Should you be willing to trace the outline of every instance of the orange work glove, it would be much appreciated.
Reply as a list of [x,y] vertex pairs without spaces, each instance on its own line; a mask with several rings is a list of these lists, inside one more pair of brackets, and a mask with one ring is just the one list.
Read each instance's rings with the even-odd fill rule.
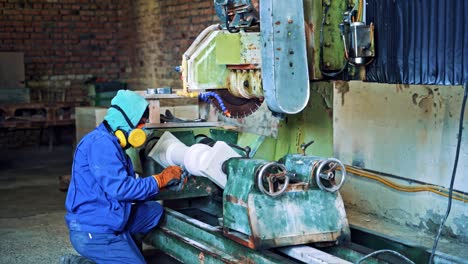
[[173,182],[179,183],[180,181],[181,175],[183,171],[179,166],[170,166],[166,168],[159,174],[153,175],[153,176],[157,182],[159,189],[162,189],[172,181]]

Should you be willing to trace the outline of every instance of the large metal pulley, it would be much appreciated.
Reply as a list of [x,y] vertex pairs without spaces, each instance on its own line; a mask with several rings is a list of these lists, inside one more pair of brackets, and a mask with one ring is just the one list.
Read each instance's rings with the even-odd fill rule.
[[260,167],[257,172],[257,185],[260,191],[265,194],[273,197],[277,197],[285,192],[289,184],[289,177],[285,166],[282,164],[274,162],[270,162]]
[[[339,190],[343,185],[345,181],[346,177],[346,171],[345,167],[342,162],[334,158],[330,158],[319,161],[318,167],[315,173],[315,177],[318,187],[322,190],[330,192],[335,192]],[[337,175],[340,174],[341,178],[337,184]]]

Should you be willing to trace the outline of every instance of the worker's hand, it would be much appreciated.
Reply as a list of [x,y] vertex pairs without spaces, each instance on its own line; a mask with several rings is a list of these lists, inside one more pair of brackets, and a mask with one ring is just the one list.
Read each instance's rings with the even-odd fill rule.
[[178,182],[174,182],[174,184],[171,184],[173,180],[166,185],[169,190],[173,191],[177,191],[177,192],[182,190],[187,182],[189,177],[191,176],[188,171],[183,168],[183,171],[180,179]]
[[180,182],[181,175],[183,171],[179,166],[170,166],[166,168],[159,174],[153,176],[157,182],[159,189],[161,189],[167,186],[172,184],[176,184]]

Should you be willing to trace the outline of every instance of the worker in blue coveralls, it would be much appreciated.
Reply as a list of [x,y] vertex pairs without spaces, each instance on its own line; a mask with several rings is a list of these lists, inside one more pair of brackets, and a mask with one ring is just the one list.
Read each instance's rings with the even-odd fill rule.
[[131,161],[124,151],[129,147],[138,147],[143,144],[147,135],[138,127],[145,123],[148,117],[148,103],[143,97],[134,92],[127,90],[120,90],[113,99],[102,124],[85,136],[77,146],[74,156],[71,181],[69,187],[65,204],[67,212],[65,218],[70,234],[70,241],[75,249],[81,256],[67,254],[61,257],[61,263],[129,263],[136,264],[145,262],[139,248],[132,237],[136,235],[143,235],[147,233],[158,224],[163,212],[162,206],[155,201],[147,201],[158,194],[161,189],[175,182],[180,181],[182,170],[179,166],[169,166],[159,174],[151,177],[136,177]]

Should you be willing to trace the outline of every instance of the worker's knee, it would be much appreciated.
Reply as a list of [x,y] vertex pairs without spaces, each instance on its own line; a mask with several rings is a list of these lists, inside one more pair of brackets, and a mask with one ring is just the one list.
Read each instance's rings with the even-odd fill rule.
[[142,204],[144,205],[140,207],[140,212],[138,213],[146,215],[145,219],[146,218],[156,220],[157,220],[158,223],[164,211],[163,208],[163,206],[159,203],[155,201],[149,201]]
[[163,212],[163,207],[159,203],[152,201],[133,205],[132,211],[132,215],[130,217],[127,227],[131,234],[141,233],[145,234],[148,232],[158,224],[162,216]]
[[145,202],[145,206],[146,204],[150,209],[151,207],[151,211],[158,212],[162,213],[163,209],[162,205],[158,202],[154,201],[147,201],[149,202]]
[[164,211],[163,207],[160,203],[153,201],[152,202],[148,202],[146,203],[148,207],[146,210],[147,215],[149,224],[147,229],[142,231],[142,233],[147,233],[151,229],[155,227],[159,222],[162,216]]

